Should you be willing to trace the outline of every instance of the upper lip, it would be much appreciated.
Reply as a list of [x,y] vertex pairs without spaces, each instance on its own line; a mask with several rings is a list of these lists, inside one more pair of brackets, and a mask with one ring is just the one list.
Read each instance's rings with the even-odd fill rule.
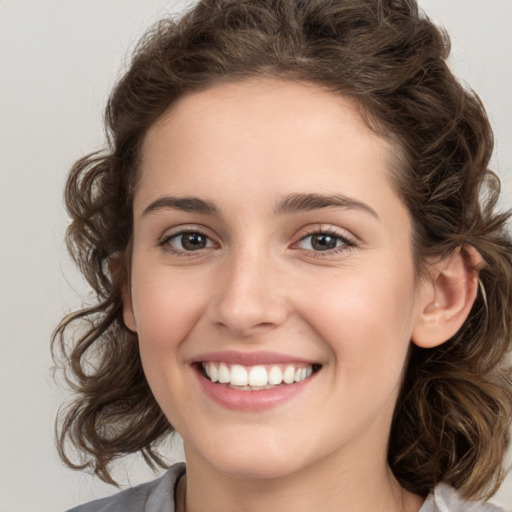
[[230,364],[239,364],[245,366],[280,364],[294,363],[309,364],[318,364],[318,362],[291,355],[267,351],[250,352],[230,351],[216,351],[198,355],[191,360],[191,363],[210,362],[222,362]]

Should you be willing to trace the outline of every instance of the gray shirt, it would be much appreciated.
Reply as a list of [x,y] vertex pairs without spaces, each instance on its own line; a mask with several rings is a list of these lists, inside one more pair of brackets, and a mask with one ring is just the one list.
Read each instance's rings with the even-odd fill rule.
[[[74,508],[67,512],[175,512],[175,492],[177,483],[185,471],[185,465],[181,463],[172,466],[162,477],[152,481],[123,491],[111,497],[96,500]],[[447,485],[441,483],[427,498],[419,512],[507,512],[503,509],[487,503],[477,502],[469,502],[462,499],[454,489]]]

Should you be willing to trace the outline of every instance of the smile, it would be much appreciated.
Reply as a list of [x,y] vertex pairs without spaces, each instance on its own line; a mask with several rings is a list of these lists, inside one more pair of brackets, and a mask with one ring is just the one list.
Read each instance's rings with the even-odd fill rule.
[[190,361],[198,382],[206,397],[226,409],[238,412],[260,412],[274,408],[296,397],[315,385],[314,381],[318,381],[317,377],[323,365],[315,361],[298,358],[294,355],[260,351],[256,352],[228,351],[230,350],[198,355]]
[[303,381],[311,376],[316,370],[315,365],[302,363],[246,366],[221,362],[202,362],[201,365],[205,376],[213,383],[223,384],[230,388],[248,391],[255,391],[268,389],[272,389],[278,386],[294,384]]

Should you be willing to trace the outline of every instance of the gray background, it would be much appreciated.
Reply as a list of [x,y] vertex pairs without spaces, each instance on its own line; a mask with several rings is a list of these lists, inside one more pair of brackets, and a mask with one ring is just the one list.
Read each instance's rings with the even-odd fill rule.
[[[0,0],[0,395],[0,512],[61,511],[75,504],[112,493],[116,489],[97,482],[89,476],[64,468],[56,455],[53,438],[53,419],[64,394],[52,381],[50,371],[49,336],[63,314],[78,306],[87,289],[69,261],[62,241],[67,220],[62,204],[62,190],[67,170],[78,157],[99,147],[103,142],[101,116],[108,91],[125,66],[127,52],[149,24],[168,12],[179,12],[186,2],[157,0]],[[508,0],[419,0],[427,13],[444,25],[452,36],[453,45],[452,64],[456,74],[478,91],[488,109],[497,139],[494,167],[502,177],[504,189],[503,205],[508,208],[512,205],[512,2]],[[117,475],[126,486],[152,477],[136,457],[118,467]],[[512,507],[512,475],[498,493],[497,500]],[[174,446],[176,457],[180,458],[180,448]]]

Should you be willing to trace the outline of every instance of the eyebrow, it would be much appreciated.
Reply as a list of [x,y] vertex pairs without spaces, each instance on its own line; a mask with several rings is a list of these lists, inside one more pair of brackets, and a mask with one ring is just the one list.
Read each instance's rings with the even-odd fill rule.
[[219,210],[213,202],[195,197],[178,197],[166,196],[157,199],[148,205],[143,211],[142,216],[162,210],[169,209],[173,209],[188,212],[200,213],[210,215],[219,215]]
[[[375,210],[368,205],[357,200],[342,195],[334,194],[326,195],[314,193],[297,193],[285,196],[279,201],[274,209],[275,215],[282,215],[328,208],[335,207],[347,209],[354,209],[366,212],[377,218],[379,218]],[[142,216],[163,210],[172,209],[188,212],[192,212],[216,216],[220,215],[220,210],[213,202],[196,197],[180,197],[166,196],[157,199],[148,205],[143,211]]]
[[289,214],[299,212],[309,211],[333,207],[337,207],[347,209],[354,209],[366,212],[379,219],[379,217],[376,211],[368,205],[352,198],[341,195],[335,194],[326,195],[313,193],[311,194],[297,193],[299,194],[291,194],[281,199],[276,206],[274,210],[275,214]]

